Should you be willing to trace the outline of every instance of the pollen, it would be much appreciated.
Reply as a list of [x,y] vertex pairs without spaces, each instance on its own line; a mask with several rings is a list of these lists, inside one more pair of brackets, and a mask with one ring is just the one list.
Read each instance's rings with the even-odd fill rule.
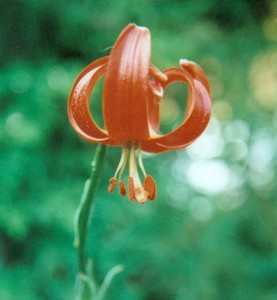
[[116,178],[112,177],[110,180],[110,184],[108,188],[108,192],[110,192],[110,193],[114,190],[116,186],[118,181],[117,180]]
[[138,203],[143,204],[147,201],[148,197],[148,193],[141,185],[135,186],[133,177],[130,177],[128,183],[129,195],[129,199],[130,201],[134,200]]
[[154,200],[156,196],[156,185],[154,179],[151,177],[153,176],[147,175],[145,179],[144,180],[144,188],[148,193],[148,199],[150,200]]
[[125,185],[123,181],[120,181],[119,184],[120,193],[122,196],[126,196],[127,192],[126,191]]

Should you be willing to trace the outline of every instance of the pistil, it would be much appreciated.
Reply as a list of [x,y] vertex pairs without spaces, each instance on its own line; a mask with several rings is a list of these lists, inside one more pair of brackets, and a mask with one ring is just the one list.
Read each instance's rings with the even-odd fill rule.
[[129,199],[131,200],[135,199],[134,200],[139,203],[145,203],[148,197],[148,192],[144,190],[144,189],[141,183],[137,168],[136,162],[135,151],[135,147],[136,147],[135,143],[132,143],[130,152],[129,165],[129,180],[128,184],[129,192]]

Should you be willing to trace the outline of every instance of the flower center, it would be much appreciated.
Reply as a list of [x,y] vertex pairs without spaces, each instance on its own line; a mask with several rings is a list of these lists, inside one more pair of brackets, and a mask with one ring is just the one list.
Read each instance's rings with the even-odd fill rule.
[[[114,176],[110,180],[110,184],[107,191],[112,192],[115,188],[119,180],[119,192],[122,196],[126,196],[126,190],[124,182],[121,179],[126,166],[127,161],[129,155],[129,169],[128,192],[129,198],[131,201],[134,200],[139,203],[143,204],[148,200],[154,200],[156,195],[156,185],[154,180],[151,176],[146,173],[143,163],[140,143],[134,142],[127,144],[123,146],[122,155]],[[138,150],[138,161],[140,169],[144,177],[144,184],[142,185],[137,167],[136,150]]]

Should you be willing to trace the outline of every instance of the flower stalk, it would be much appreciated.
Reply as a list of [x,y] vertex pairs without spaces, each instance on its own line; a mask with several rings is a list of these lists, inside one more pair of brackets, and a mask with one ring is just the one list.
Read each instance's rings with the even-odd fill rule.
[[107,274],[102,285],[97,290],[97,285],[94,278],[93,271],[93,261],[88,257],[86,245],[87,245],[87,240],[88,228],[91,216],[94,197],[98,186],[106,152],[106,145],[98,145],[96,151],[95,156],[92,162],[92,168],[90,178],[86,181],[82,197],[74,218],[74,228],[75,234],[74,245],[78,250],[78,260],[79,270],[77,278],[75,300],[99,300],[103,299],[105,293],[114,276],[124,268],[120,265],[113,267]]
[[100,179],[100,175],[103,165],[106,152],[106,145],[98,145],[91,167],[92,167],[91,174],[90,178],[86,181],[84,191],[78,208],[75,215],[74,225],[75,229],[75,236],[74,245],[78,250],[79,273],[82,275],[86,275],[88,259],[86,248],[87,236],[89,222],[92,209],[91,210],[93,201]]

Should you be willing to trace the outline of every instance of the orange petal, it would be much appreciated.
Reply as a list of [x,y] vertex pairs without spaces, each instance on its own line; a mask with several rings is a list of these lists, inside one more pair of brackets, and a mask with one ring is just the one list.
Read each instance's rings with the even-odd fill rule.
[[151,64],[150,63],[149,74],[149,75],[157,80],[157,81],[162,82],[168,81],[167,80],[167,76],[155,66]]
[[150,135],[148,126],[147,105],[147,101],[149,89],[148,80],[149,76],[150,50],[150,33],[148,29],[131,24],[122,31],[111,52],[108,64],[108,68],[104,84],[104,118],[106,127],[112,139],[124,141],[134,141],[144,139],[148,139]]
[[150,89],[149,93],[148,102],[148,117],[149,123],[151,130],[151,136],[157,134],[159,130],[160,123],[159,118],[160,120],[160,99],[163,95],[163,88],[161,82],[163,82],[167,81],[167,76],[163,73],[157,68],[153,65],[150,65],[149,74],[152,78],[149,82]]
[[206,87],[206,84],[196,79],[190,74],[183,70],[175,68],[171,68],[164,72],[168,77],[168,81],[164,83],[164,87],[169,84],[177,81],[184,82],[189,84],[189,93],[187,109],[183,123],[177,128],[170,133],[156,138],[153,138],[149,141],[142,141],[141,146],[142,150],[155,153],[184,148],[186,147],[199,137],[206,127],[209,121],[211,112],[211,100],[209,92]]
[[163,95],[163,89],[160,83],[154,80],[150,80],[149,83],[149,85],[154,96],[158,96],[156,97],[161,98]]
[[91,92],[100,77],[105,73],[107,66],[108,57],[105,57],[95,61],[83,70],[76,80],[69,95],[68,108],[69,121],[76,132],[83,138],[91,142],[109,143],[109,137],[106,131],[98,127],[92,118],[89,111],[89,100]]
[[206,88],[210,96],[211,96],[211,92],[209,83],[207,78],[204,72],[200,66],[194,62],[186,60],[187,59],[181,59],[179,62],[180,64],[183,68],[185,70],[195,79],[201,82]]
[[[159,102],[160,98],[151,91],[149,91],[148,104],[148,120],[150,128],[156,133],[158,133],[160,124],[160,104]],[[153,79],[150,83],[152,86],[156,85],[156,83]],[[151,135],[153,135],[152,132]]]

